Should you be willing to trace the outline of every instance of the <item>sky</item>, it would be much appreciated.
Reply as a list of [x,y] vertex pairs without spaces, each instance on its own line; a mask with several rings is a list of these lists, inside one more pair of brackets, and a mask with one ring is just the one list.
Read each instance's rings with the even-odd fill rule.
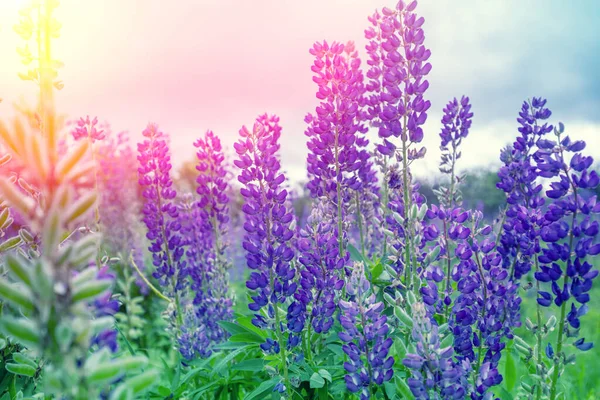
[[[134,142],[141,140],[141,133],[148,122],[155,122],[171,136],[172,156],[175,166],[194,158],[193,142],[209,128],[220,136],[229,150],[242,125],[252,125],[256,116],[265,112],[279,114],[283,128],[281,141],[282,163],[290,178],[297,182],[305,178],[306,144],[304,116],[318,106],[310,69],[313,60],[308,51],[315,41],[355,41],[366,61],[364,30],[368,25],[367,16],[384,6],[395,6],[392,0],[172,0],[62,0],[56,16],[63,25],[61,37],[54,42],[54,55],[66,65],[58,72],[66,87],[56,95],[58,110],[72,118],[88,115],[110,122],[114,130],[129,130]],[[498,152],[518,135],[516,118],[523,100],[535,96],[547,96],[553,122],[563,121],[570,136],[588,141],[587,153],[600,158],[600,4],[597,0],[421,0],[416,12],[425,17],[425,45],[431,49],[430,87],[425,96],[432,103],[425,129],[426,158],[414,165],[415,174],[424,178],[437,175],[440,121],[443,107],[451,99],[465,94],[471,98],[474,114],[472,130],[464,144],[460,168],[477,168],[499,165]],[[20,81],[16,73],[23,70],[15,49],[23,44],[11,27],[18,21],[18,9],[27,0],[0,0],[0,99],[0,118],[12,115],[11,103],[21,98],[34,102],[36,89],[32,83]]]

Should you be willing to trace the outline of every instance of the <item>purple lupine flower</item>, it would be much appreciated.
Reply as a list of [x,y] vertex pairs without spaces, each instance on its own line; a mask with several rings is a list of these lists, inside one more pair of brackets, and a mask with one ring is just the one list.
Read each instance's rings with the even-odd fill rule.
[[[247,266],[253,271],[245,285],[252,293],[249,309],[255,313],[254,324],[261,328],[270,328],[282,333],[282,321],[278,320],[278,305],[287,303],[292,298],[298,286],[294,279],[297,271],[289,264],[294,257],[294,251],[289,243],[295,234],[292,225],[294,218],[293,214],[287,207],[287,191],[280,188],[286,177],[280,172],[280,164],[277,154],[279,147],[278,141],[281,133],[278,117],[265,115],[258,117],[251,131],[244,127],[240,130],[241,138],[234,146],[239,158],[234,163],[241,170],[237,179],[244,186],[239,190],[245,201],[242,209],[246,217],[244,225],[245,233],[243,244],[246,254]],[[260,346],[266,351],[278,352],[281,344],[274,341],[264,343]],[[289,346],[297,345],[298,337],[292,334],[289,339]],[[302,330],[294,327],[291,332]],[[302,312],[296,308],[289,311]],[[273,320],[280,322],[279,327]],[[293,319],[291,314],[287,320]]]
[[452,301],[451,297],[452,291],[451,276],[455,261],[452,256],[452,244],[459,240],[464,241],[468,236],[469,230],[461,225],[468,219],[468,213],[458,206],[462,204],[460,192],[458,188],[461,179],[457,174],[456,165],[461,156],[459,149],[463,139],[467,138],[471,124],[472,114],[468,96],[462,96],[460,102],[455,98],[446,105],[441,122],[443,126],[440,134],[442,155],[439,171],[451,177],[448,187],[439,187],[439,195],[440,207],[432,205],[426,215],[429,221],[424,230],[424,238],[426,242],[433,241],[433,249],[438,246],[441,263],[434,262],[427,267],[425,274],[428,284],[421,289],[423,300],[433,312],[440,312],[445,309],[444,313],[447,319]]
[[[383,8],[381,16],[377,11],[369,20],[372,25],[364,33],[369,42],[367,49],[370,59],[368,63],[371,67],[367,73],[368,106],[368,113],[379,128],[379,137],[383,140],[378,146],[379,153],[391,157],[398,147],[389,140],[393,137],[399,138],[405,143],[420,143],[423,137],[422,126],[426,120],[430,102],[422,98],[429,85],[425,77],[431,71],[431,64],[427,61],[432,53],[424,45],[423,17],[418,17],[414,11],[418,1],[412,1],[408,4],[400,0],[394,9]],[[412,158],[417,158],[418,150]]]
[[106,136],[104,130],[98,129],[97,124],[98,124],[98,120],[95,116],[91,121],[89,116],[86,116],[86,118],[81,118],[77,121],[76,125],[71,132],[72,135],[75,140],[79,140],[83,138],[87,138],[92,142],[99,141],[103,140]]
[[387,317],[383,315],[384,303],[376,301],[376,295],[372,292],[370,284],[365,275],[363,263],[355,263],[350,276],[346,285],[346,292],[350,301],[340,300],[339,304],[341,311],[340,321],[343,330],[338,334],[340,339],[345,343],[342,348],[350,360],[343,364],[346,371],[345,380],[347,389],[353,393],[357,393],[361,400],[366,400],[370,398],[372,385],[381,385],[392,378],[394,358],[387,355],[393,342],[392,338],[388,337],[389,329],[387,322]]
[[203,138],[197,140],[194,144],[197,149],[198,167],[197,188],[198,200],[194,202],[191,195],[186,197],[180,205],[181,233],[187,246],[186,255],[189,275],[191,279],[191,287],[195,293],[192,304],[187,304],[182,331],[178,338],[181,353],[190,360],[197,354],[204,359],[212,354],[214,346],[227,338],[227,333],[217,322],[233,319],[232,300],[228,296],[228,279],[227,275],[228,263],[223,257],[226,247],[224,240],[229,219],[226,174],[223,155],[220,140],[209,130]]
[[488,225],[482,225],[482,212],[474,211],[468,220],[473,225],[468,230],[468,240],[459,242],[455,250],[455,256],[460,260],[453,270],[452,277],[457,284],[459,294],[454,303],[452,317],[449,324],[454,336],[454,347],[457,360],[461,362],[465,360],[471,364],[476,383],[471,396],[475,399],[484,399],[489,388],[500,383],[503,379],[497,369],[502,351],[505,347],[504,338],[514,338],[513,331],[514,327],[519,326],[519,314],[521,299],[517,294],[518,286],[509,279],[507,270],[502,267],[500,254],[495,250],[495,242],[490,239],[492,228]]
[[[186,257],[188,273],[191,281],[190,288],[194,291],[182,299],[183,324],[177,338],[180,352],[186,359],[192,359],[197,356],[204,358],[209,357],[213,352],[216,345],[226,340],[228,336],[227,332],[219,325],[219,321],[228,321],[233,318],[232,301],[228,294],[227,267],[221,257],[215,254],[217,249],[225,246],[215,246],[215,234],[206,213],[205,209],[200,207],[198,201],[194,201],[191,194],[185,196],[178,206],[181,223],[181,232],[186,248]],[[218,233],[224,234],[224,229]]]
[[470,369],[469,363],[464,361],[459,363],[453,361],[453,350],[451,346],[440,348],[440,340],[437,323],[429,317],[425,304],[417,302],[412,305],[412,314],[413,324],[412,337],[416,347],[416,353],[409,353],[403,361],[405,366],[411,369],[412,377],[407,379],[407,383],[416,399],[463,399],[467,396],[468,384],[466,377]]
[[[94,314],[96,318],[108,316],[113,316],[118,312],[120,304],[117,300],[113,298],[113,293],[108,291],[93,301]],[[118,350],[117,331],[109,328],[104,330],[92,338],[91,345],[95,345],[100,348],[105,347],[114,353]],[[114,281],[115,275],[110,272],[108,265],[104,265],[98,270],[97,279]]]
[[[554,130],[557,140],[539,139],[537,143],[538,149],[534,156],[537,163],[537,171],[540,176],[553,179],[546,194],[550,199],[550,203],[543,216],[546,223],[541,229],[539,236],[545,243],[538,258],[542,268],[535,273],[536,280],[546,287],[550,286],[551,291],[539,291],[538,303],[542,306],[549,307],[553,299],[555,305],[561,308],[556,352],[561,352],[565,336],[576,336],[580,325],[579,318],[587,312],[590,298],[589,292],[598,273],[587,259],[591,256],[595,256],[600,253],[598,212],[600,214],[600,206],[595,195],[585,199],[581,194],[583,190],[596,188],[600,182],[599,174],[592,169],[593,158],[582,154],[585,147],[585,141],[573,141],[567,136],[563,137],[564,125],[560,122]],[[560,367],[560,357],[555,357],[550,398],[555,399]],[[575,347],[585,350],[592,346],[583,346],[583,337],[574,343]]]
[[[343,256],[339,254],[337,234],[337,228],[335,224],[335,210],[325,203],[321,202],[315,205],[304,229],[299,232],[298,247],[300,253],[298,261],[302,266],[300,273],[300,287],[295,296],[298,301],[298,305],[304,308],[313,305],[309,317],[309,323],[316,333],[328,333],[334,322],[334,315],[340,292],[344,285],[345,268],[349,260],[349,252]],[[303,314],[298,314],[298,318],[305,318]]]
[[355,189],[361,186],[357,174],[362,162],[368,160],[368,153],[359,151],[359,146],[364,147],[365,138],[359,133],[366,133],[366,127],[362,124],[360,111],[364,90],[362,70],[360,68],[360,60],[352,42],[346,44],[334,42],[330,45],[325,41],[315,43],[309,52],[316,57],[312,70],[315,74],[313,79],[319,88],[316,95],[321,101],[314,114],[308,114],[305,119],[309,125],[305,133],[309,138],[308,144],[309,152],[307,160],[309,177],[308,187],[313,197],[326,197],[337,206],[339,195],[341,204],[347,204],[348,188]]
[[468,135],[472,122],[473,113],[471,111],[471,105],[468,97],[462,96],[460,102],[455,98],[447,104],[443,110],[444,114],[441,120],[443,127],[440,133],[442,154],[439,171],[450,176],[450,187],[446,189],[446,195],[443,203],[446,207],[451,208],[456,204],[461,204],[456,192],[456,187],[461,180],[456,171],[456,163],[461,157],[461,152],[458,150],[462,142]]
[[529,272],[535,256],[540,252],[539,235],[540,228],[546,223],[543,218],[542,209],[545,201],[541,193],[542,185],[537,181],[538,175],[536,165],[533,158],[536,144],[540,139],[543,143],[546,134],[552,131],[552,125],[548,125],[545,121],[550,117],[551,111],[545,107],[546,100],[539,98],[535,98],[530,102],[524,102],[518,117],[520,135],[512,146],[502,152],[501,159],[504,163],[498,174],[500,180],[496,186],[507,194],[507,207],[498,250],[503,257],[503,266],[511,271],[511,278],[518,280]]
[[[421,227],[416,225],[409,212],[418,194],[412,191],[413,187],[409,164],[425,155],[426,149],[417,145],[423,140],[422,125],[426,122],[430,102],[422,98],[429,85],[425,77],[431,69],[431,65],[428,61],[431,53],[424,45],[423,18],[416,15],[414,11],[417,5],[416,0],[406,4],[401,0],[394,9],[384,8],[381,15],[377,12],[369,19],[372,26],[365,31],[365,35],[369,42],[367,49],[370,58],[368,62],[369,66],[366,100],[367,110],[365,114],[378,129],[378,135],[381,140],[377,145],[384,180],[382,198],[385,227],[390,234],[386,235],[383,244],[383,252],[387,258],[388,240],[394,241],[390,257],[396,271],[404,270],[405,284],[412,287],[416,278],[421,243],[416,243]],[[401,224],[390,217],[390,211],[398,213],[405,221]],[[399,139],[401,143],[395,143],[394,138]],[[395,193],[401,185],[403,190]],[[415,281],[414,288],[419,284]]]
[[186,285],[186,264],[183,258],[184,252],[184,246],[182,238],[179,233],[181,226],[178,216],[178,211],[174,201],[177,193],[172,186],[170,157],[165,135],[158,128],[156,124],[149,124],[143,132],[145,140],[138,144],[139,178],[139,184],[143,189],[143,195],[145,202],[142,210],[143,220],[147,227],[146,237],[151,243],[149,250],[153,256],[153,264],[155,268],[153,275],[163,286],[167,286],[172,294],[181,291]]

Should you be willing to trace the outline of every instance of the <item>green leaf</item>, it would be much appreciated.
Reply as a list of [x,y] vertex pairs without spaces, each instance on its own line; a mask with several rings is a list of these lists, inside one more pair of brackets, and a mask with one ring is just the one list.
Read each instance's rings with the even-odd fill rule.
[[123,369],[122,366],[117,363],[113,362],[106,362],[98,365],[94,368],[88,371],[88,380],[90,383],[97,384],[106,381],[111,380],[122,374]]
[[22,243],[22,240],[20,236],[15,236],[13,237],[8,239],[2,243],[0,245],[0,252],[4,252],[13,249]]
[[319,369],[318,372],[320,376],[331,383],[332,381],[332,377],[329,371],[328,371],[324,369]]
[[229,340],[230,342],[253,343],[264,343],[265,339],[262,337],[252,332],[245,332],[243,333],[235,334],[230,337]]
[[414,399],[414,396],[411,391],[406,382],[406,379],[401,379],[403,378],[396,377],[396,387],[398,391],[402,394],[402,398],[407,399]]
[[247,329],[240,325],[236,323],[225,321],[219,321],[218,324],[229,333],[232,335],[241,334],[248,332],[248,329]]
[[222,370],[227,364],[230,361],[238,355],[243,351],[246,349],[244,348],[240,348],[238,349],[233,351],[228,354],[219,361],[214,367],[213,371],[216,373],[220,374]]
[[65,213],[65,223],[71,223],[75,221],[85,214],[90,211],[95,204],[97,199],[97,194],[94,190],[85,195],[79,199],[72,205],[69,208]]
[[0,321],[0,330],[7,335],[12,336],[20,342],[28,347],[36,347],[39,343],[39,331],[32,322],[23,318],[16,318],[8,316],[4,316]]
[[34,304],[33,300],[30,295],[30,292],[23,287],[20,288],[13,284],[9,283],[3,279],[0,278],[0,296],[12,304],[28,312],[32,312],[34,309]]
[[132,390],[133,394],[137,394],[149,388],[158,382],[160,375],[158,370],[149,370],[138,375],[134,377],[127,379],[123,384]]
[[351,244],[348,244],[347,249],[350,254],[350,256],[351,260],[359,262],[363,262],[365,266],[369,265],[370,264],[368,260],[364,257],[363,256],[359,250]]
[[26,260],[18,258],[10,254],[6,257],[5,263],[9,270],[19,279],[24,283],[30,287],[31,287],[31,277],[28,268]]
[[265,359],[258,358],[260,359],[252,359],[244,360],[232,366],[230,370],[237,371],[245,371],[254,372],[263,371],[266,363]]
[[111,286],[112,282],[106,279],[100,280],[95,280],[87,282],[75,288],[73,292],[72,299],[73,302],[85,301],[89,301],[101,295]]
[[382,274],[384,271],[384,266],[381,262],[377,262],[379,263],[374,264],[370,270],[371,275],[371,279],[374,281],[378,279]]
[[12,363],[7,363],[5,366],[6,370],[16,375],[20,375],[29,377],[33,377],[35,374],[36,370],[37,369],[30,366],[31,365]]
[[511,350],[507,351],[504,375],[504,378],[506,382],[507,390],[510,392],[512,392],[515,386],[517,377],[516,368],[516,364]]
[[37,363],[31,358],[21,353],[13,353],[12,356],[14,361],[20,364],[25,364],[30,366],[34,368],[37,368]]
[[266,399],[268,393],[272,392],[279,378],[273,378],[267,381],[264,381],[253,391],[247,395],[244,399],[245,400]]
[[316,389],[321,388],[325,385],[325,381],[323,377],[318,373],[314,372],[310,378],[310,388]]

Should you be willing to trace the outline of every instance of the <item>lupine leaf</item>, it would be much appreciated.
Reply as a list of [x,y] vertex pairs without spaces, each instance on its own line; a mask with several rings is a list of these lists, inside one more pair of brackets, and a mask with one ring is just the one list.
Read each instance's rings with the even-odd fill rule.
[[0,278],[0,297],[3,298],[10,303],[16,306],[21,308],[27,312],[32,312],[34,309],[34,304],[33,300],[29,294],[29,291],[24,288],[18,288],[15,284],[11,284]]
[[36,369],[36,368],[26,364],[7,363],[5,366],[6,370],[16,375],[20,375],[29,377],[33,377],[35,375]]

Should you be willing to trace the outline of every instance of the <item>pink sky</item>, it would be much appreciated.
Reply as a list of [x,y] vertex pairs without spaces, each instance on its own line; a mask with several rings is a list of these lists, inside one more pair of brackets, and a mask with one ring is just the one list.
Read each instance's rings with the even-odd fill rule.
[[[88,114],[110,122],[115,130],[128,130],[137,142],[147,122],[155,122],[171,136],[175,164],[193,157],[192,142],[207,129],[212,129],[230,147],[242,124],[251,124],[257,115],[266,111],[280,115],[283,127],[282,144],[283,164],[295,181],[303,178],[306,153],[303,118],[318,105],[310,67],[313,61],[308,51],[315,40],[355,40],[364,58],[363,30],[368,26],[367,16],[377,8],[394,5],[394,1],[354,0],[171,0],[62,0],[56,16],[63,24],[62,37],[55,41],[55,55],[66,64],[59,73],[66,87],[56,95],[59,110],[74,118]],[[422,173],[431,174],[437,170],[437,148],[440,113],[446,101],[465,92],[473,96],[475,117],[474,129],[481,132],[468,142],[475,150],[463,159],[466,165],[487,164],[515,134],[515,116],[522,99],[540,93],[521,86],[507,86],[503,83],[515,75],[515,71],[525,71],[518,54],[530,54],[536,49],[522,48],[529,42],[540,48],[534,37],[525,43],[519,29],[531,29],[545,38],[562,37],[563,31],[547,31],[547,18],[503,1],[494,2],[421,0],[418,10],[425,18],[426,43],[432,50],[433,70],[429,77],[432,108],[426,131],[426,142],[430,151]],[[23,43],[11,28],[17,21],[18,5],[26,0],[0,0],[0,98],[0,118],[11,113],[10,103],[23,95],[32,100],[36,89],[32,83],[20,81],[16,74],[23,69],[14,48]],[[492,117],[480,122],[480,104],[488,100],[489,90],[499,88],[516,97],[502,110],[508,117],[495,122]],[[558,88],[578,82],[564,72],[561,80],[544,74],[547,69],[536,72],[526,79],[543,88],[551,81]],[[477,98],[476,89],[483,98]]]

